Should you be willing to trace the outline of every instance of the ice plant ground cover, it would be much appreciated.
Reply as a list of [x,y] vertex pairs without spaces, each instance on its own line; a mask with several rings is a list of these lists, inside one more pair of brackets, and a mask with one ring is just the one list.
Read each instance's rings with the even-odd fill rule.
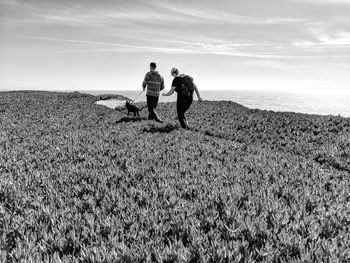
[[159,104],[158,111],[165,124],[146,120],[146,111],[141,112],[141,118],[128,117],[124,109],[113,110],[94,103],[97,97],[76,93],[29,92],[2,92],[0,98],[0,262],[7,262],[245,262],[349,262],[350,234],[350,118],[253,110],[229,101],[194,103],[188,114],[192,131],[181,130],[175,119],[175,103]]

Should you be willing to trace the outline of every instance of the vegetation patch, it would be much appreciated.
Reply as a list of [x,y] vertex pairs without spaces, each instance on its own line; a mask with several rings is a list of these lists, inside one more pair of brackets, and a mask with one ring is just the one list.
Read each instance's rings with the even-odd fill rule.
[[350,258],[350,197],[350,118],[254,110],[228,101],[194,103],[187,114],[191,130],[182,130],[176,122],[176,103],[160,103],[157,110],[164,124],[146,120],[147,111],[143,111],[140,118],[126,115],[127,111],[122,109],[114,110],[94,103],[97,97],[80,93],[28,92],[2,92],[0,98],[0,262],[294,262],[348,262]]

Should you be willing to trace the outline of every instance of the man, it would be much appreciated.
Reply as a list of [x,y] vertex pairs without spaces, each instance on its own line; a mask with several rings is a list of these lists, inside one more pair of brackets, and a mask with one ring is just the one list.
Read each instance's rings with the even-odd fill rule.
[[162,121],[158,116],[155,110],[158,104],[159,97],[160,91],[164,89],[164,80],[163,78],[156,69],[156,63],[151,61],[150,66],[150,70],[145,76],[144,80],[142,84],[142,85],[144,92],[147,86],[146,96],[147,98],[147,103],[149,114],[148,119],[150,120],[154,120],[162,123]]

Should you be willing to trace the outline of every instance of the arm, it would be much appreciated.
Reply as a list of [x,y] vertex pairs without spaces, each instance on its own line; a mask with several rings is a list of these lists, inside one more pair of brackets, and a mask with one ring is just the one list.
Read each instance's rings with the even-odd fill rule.
[[203,100],[200,95],[199,92],[199,91],[196,85],[193,83],[194,88],[198,99],[201,103]]
[[147,85],[148,79],[148,72],[145,76],[145,77],[142,84],[143,91],[145,91]]
[[177,87],[172,86],[169,92],[168,93],[164,93],[161,95],[165,96],[169,96],[173,94],[176,88]]
[[161,91],[165,88],[164,84],[164,80],[162,76],[161,78],[161,82],[160,91]]

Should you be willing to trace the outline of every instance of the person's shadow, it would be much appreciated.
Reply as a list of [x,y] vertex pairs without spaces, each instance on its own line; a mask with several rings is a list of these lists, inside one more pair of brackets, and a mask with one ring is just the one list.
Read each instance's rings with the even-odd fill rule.
[[124,123],[133,122],[137,122],[145,120],[146,120],[148,119],[144,117],[140,118],[142,117],[133,117],[125,116],[127,117],[122,117],[122,118],[116,121],[116,123]]
[[143,132],[152,133],[169,133],[177,129],[179,129],[178,125],[168,124],[164,126],[157,126],[153,125],[147,128],[145,127],[143,130]]

